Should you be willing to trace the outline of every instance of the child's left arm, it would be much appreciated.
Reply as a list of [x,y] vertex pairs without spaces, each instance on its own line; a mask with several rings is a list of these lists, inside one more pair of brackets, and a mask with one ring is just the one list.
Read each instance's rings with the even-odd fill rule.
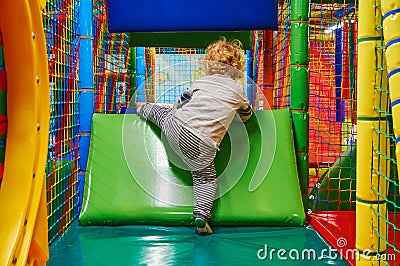
[[241,104],[234,117],[234,121],[235,120],[239,122],[245,122],[250,118],[253,113],[253,111],[249,101],[246,96],[245,92],[243,90],[242,92],[241,98],[240,100]]
[[180,96],[174,105],[174,107],[179,108],[180,108],[190,100],[193,94],[194,90],[192,88],[188,88],[190,89],[185,90]]
[[238,109],[237,113],[240,118],[240,119],[242,122],[246,122],[251,116],[253,112],[251,107],[249,103],[247,102],[245,105]]

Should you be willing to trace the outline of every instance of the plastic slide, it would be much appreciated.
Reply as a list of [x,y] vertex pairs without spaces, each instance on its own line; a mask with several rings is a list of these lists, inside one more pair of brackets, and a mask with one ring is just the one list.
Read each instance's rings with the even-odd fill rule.
[[0,2],[0,26],[3,37],[3,44],[7,78],[8,108],[7,112],[8,126],[4,174],[0,190],[0,265],[44,265],[48,258],[46,192],[45,191],[45,167],[47,152],[49,125],[49,85],[48,78],[47,57],[41,11],[46,1],[8,0]]
[[[137,115],[111,115],[95,114],[93,118],[92,134],[82,208],[79,220],[82,225],[111,225],[134,224],[157,225],[190,225],[192,221],[193,197],[191,174],[175,166],[177,157],[162,141],[159,130],[149,122],[141,121]],[[218,178],[218,195],[213,212],[213,225],[246,226],[252,225],[267,226],[302,226],[305,220],[305,215],[299,185],[293,141],[290,111],[286,109],[270,111],[257,111],[247,123],[234,122],[223,140],[215,161]]]

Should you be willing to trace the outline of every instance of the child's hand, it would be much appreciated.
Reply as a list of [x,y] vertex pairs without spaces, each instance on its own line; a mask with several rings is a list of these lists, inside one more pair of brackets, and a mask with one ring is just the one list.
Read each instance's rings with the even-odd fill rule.
[[135,107],[137,108],[147,103],[145,102],[136,102]]
[[141,116],[140,111],[143,105],[147,103],[145,102],[136,102],[135,107],[136,105],[136,114],[140,116]]
[[235,115],[234,118],[235,121],[241,122],[245,122],[252,116],[253,112],[250,105],[248,105],[247,108],[243,109],[239,109]]
[[172,108],[175,106],[172,104],[163,103],[161,104],[157,104],[157,105],[167,108]]
[[177,101],[174,105],[175,108],[180,108],[189,101],[191,100],[191,94],[187,91],[189,90],[185,90],[180,96]]

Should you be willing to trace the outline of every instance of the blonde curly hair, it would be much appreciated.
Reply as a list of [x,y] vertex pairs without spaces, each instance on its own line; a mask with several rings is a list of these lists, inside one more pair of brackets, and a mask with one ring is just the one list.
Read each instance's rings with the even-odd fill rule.
[[218,41],[209,45],[206,49],[206,54],[203,60],[205,60],[206,74],[210,75],[215,74],[221,74],[231,76],[232,78],[236,78],[241,75],[244,69],[244,53],[241,42],[238,40],[234,40],[231,42],[225,41],[227,40],[223,37]]

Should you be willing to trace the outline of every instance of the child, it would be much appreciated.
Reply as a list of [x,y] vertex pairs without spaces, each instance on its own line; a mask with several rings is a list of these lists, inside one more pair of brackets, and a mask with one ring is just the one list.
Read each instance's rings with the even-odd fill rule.
[[181,157],[191,172],[193,178],[194,200],[194,208],[193,215],[195,219],[196,231],[199,235],[214,234],[209,224],[211,217],[211,212],[217,189],[216,174],[214,160],[219,146],[229,126],[237,114],[245,122],[252,114],[252,109],[245,95],[243,86],[235,80],[243,76],[242,72],[244,67],[244,55],[239,41],[228,42],[223,38],[207,47],[204,62],[206,75],[195,81],[190,88],[183,93],[173,108],[168,108],[155,104],[144,104],[138,108],[138,114],[144,119],[148,119],[160,128],[172,147]]

